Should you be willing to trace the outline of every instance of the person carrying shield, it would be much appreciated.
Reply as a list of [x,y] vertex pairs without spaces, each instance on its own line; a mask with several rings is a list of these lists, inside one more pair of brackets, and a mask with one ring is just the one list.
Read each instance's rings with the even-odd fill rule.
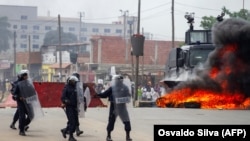
[[123,81],[123,76],[119,75],[114,75],[112,79],[111,86],[105,91],[96,95],[101,98],[108,98],[110,102],[109,118],[108,123],[106,130],[107,130],[107,134],[106,141],[112,141],[111,136],[111,132],[113,131],[115,122],[116,121],[116,117],[119,116],[123,123],[125,127],[126,135],[126,141],[132,141],[132,139],[130,137],[131,126],[130,121],[129,115],[126,104],[130,102],[131,96],[130,90],[129,86],[125,85]]
[[[76,84],[77,93],[78,105],[78,117],[81,117],[82,118],[87,109],[87,100],[85,94],[84,96],[84,91],[85,91],[83,87],[83,83],[80,81],[78,81]],[[76,130],[76,135],[79,136],[82,134],[84,133],[82,132],[84,131],[80,130],[80,123],[78,118],[76,122],[77,123]],[[72,76],[76,76],[78,80],[80,80],[80,75],[77,73],[73,73]],[[64,134],[67,128],[68,127],[61,129],[61,131],[63,135],[64,136],[65,136]],[[69,122],[67,122],[67,126],[69,126]],[[66,80],[68,81],[68,80],[70,77]],[[88,101],[90,100],[89,98]]]
[[27,135],[25,133],[25,127],[29,125],[31,121],[31,118],[28,113],[29,112],[27,104],[25,100],[25,96],[26,94],[21,90],[26,87],[25,86],[23,82],[27,80],[28,78],[28,72],[26,70],[22,70],[19,75],[20,75],[20,78],[18,82],[17,83],[15,90],[13,92],[13,98],[14,96],[17,102],[17,106],[19,117],[19,135],[23,136]]
[[61,130],[63,137],[66,138],[66,134],[69,133],[69,141],[76,141],[76,140],[73,135],[73,134],[76,130],[77,125],[79,121],[78,118],[78,110],[77,87],[76,88],[78,79],[76,76],[70,76],[66,85],[63,90],[61,98],[62,103],[62,107],[65,107],[66,109],[66,113],[68,121],[67,125],[66,130]]

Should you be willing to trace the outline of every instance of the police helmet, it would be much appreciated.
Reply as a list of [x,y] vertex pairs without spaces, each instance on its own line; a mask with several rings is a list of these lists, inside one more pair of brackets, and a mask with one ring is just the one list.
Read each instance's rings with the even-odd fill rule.
[[20,78],[21,77],[28,75],[28,72],[30,71],[26,70],[21,70],[19,74]]
[[123,76],[119,75],[113,75],[112,80],[123,80]]
[[72,76],[69,77],[68,81],[79,81],[77,77],[72,75]]
[[77,77],[79,81],[80,77],[79,73],[76,72],[72,74],[72,75]]

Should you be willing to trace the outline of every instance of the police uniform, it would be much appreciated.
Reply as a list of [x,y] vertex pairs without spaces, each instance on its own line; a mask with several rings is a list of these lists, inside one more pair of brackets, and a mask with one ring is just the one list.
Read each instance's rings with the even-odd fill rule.
[[[106,127],[107,132],[107,136],[106,140],[108,141],[112,141],[111,136],[111,132],[113,131],[115,122],[117,117],[117,114],[115,114],[116,110],[115,105],[116,105],[114,99],[114,90],[111,90],[115,88],[114,87],[110,87],[105,91],[103,92],[98,94],[97,96],[101,97],[102,98],[108,98],[109,102],[110,100],[109,118],[107,128]],[[130,137],[131,125],[129,120],[125,120],[127,121],[123,121],[124,127],[125,125],[126,137],[126,141],[132,141],[132,139]],[[118,79],[122,81],[123,77],[121,76],[117,76],[114,78],[112,79]],[[126,89],[128,93],[128,88],[123,84],[121,88],[122,89]]]
[[[18,75],[18,79],[12,83],[11,82],[12,87],[10,91],[12,95],[14,101],[15,100],[16,102],[17,98],[16,100],[16,95],[14,95],[14,92],[16,88],[16,86],[20,80],[20,75]],[[16,111],[13,117],[12,124],[11,122],[10,128],[15,129],[16,129],[15,124],[17,121],[19,117],[19,113],[18,106],[16,110]]]
[[27,135],[25,133],[25,127],[30,124],[31,121],[28,115],[28,113],[27,109],[25,105],[25,101],[22,96],[21,93],[19,83],[20,82],[26,80],[28,76],[27,72],[21,72],[20,75],[21,78],[20,81],[18,82],[14,91],[14,95],[16,98],[19,117],[19,131],[20,129],[19,135],[23,136]]
[[61,130],[64,138],[66,138],[66,133],[68,132],[70,136],[69,137],[69,141],[75,141],[77,140],[73,137],[73,133],[75,132],[78,122],[77,124],[78,118],[77,100],[77,97],[76,84],[78,80],[75,76],[71,76],[69,79],[69,80],[63,90],[61,98],[62,103],[65,105],[67,118],[68,120],[68,125],[66,129],[67,130]]

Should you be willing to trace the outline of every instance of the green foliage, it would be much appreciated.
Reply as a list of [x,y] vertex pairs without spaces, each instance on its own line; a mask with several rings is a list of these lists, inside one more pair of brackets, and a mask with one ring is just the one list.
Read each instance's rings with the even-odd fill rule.
[[212,16],[207,17],[209,16],[205,16],[203,17],[202,18],[202,22],[201,20],[200,26],[204,28],[202,29],[207,29],[205,30],[211,29],[213,24],[216,22],[216,18]]
[[[59,31],[57,30],[54,30],[47,32],[44,39],[44,43],[42,44],[47,45],[58,45],[59,43]],[[61,44],[68,43],[76,43],[77,41],[77,36],[75,34],[69,33],[61,32]]]
[[[223,7],[222,10],[223,14],[224,12],[226,16],[227,15],[231,18],[240,18],[250,21],[250,11],[246,10],[247,9],[242,9],[238,12],[233,12],[229,11],[226,7]],[[211,29],[214,23],[218,21],[217,20],[216,18],[218,17],[211,16],[207,17],[209,16],[204,16],[203,15],[202,20],[200,24],[200,28],[201,27],[204,29]]]
[[12,32],[7,29],[11,26],[10,25],[8,22],[8,18],[6,17],[0,17],[0,52],[8,50],[10,48],[9,39],[13,38],[12,37]]

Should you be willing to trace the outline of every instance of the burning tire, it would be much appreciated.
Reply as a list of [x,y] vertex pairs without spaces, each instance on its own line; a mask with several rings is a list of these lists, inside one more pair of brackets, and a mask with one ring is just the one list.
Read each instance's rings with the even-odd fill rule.
[[197,102],[184,102],[184,107],[187,108],[201,108],[201,103]]

